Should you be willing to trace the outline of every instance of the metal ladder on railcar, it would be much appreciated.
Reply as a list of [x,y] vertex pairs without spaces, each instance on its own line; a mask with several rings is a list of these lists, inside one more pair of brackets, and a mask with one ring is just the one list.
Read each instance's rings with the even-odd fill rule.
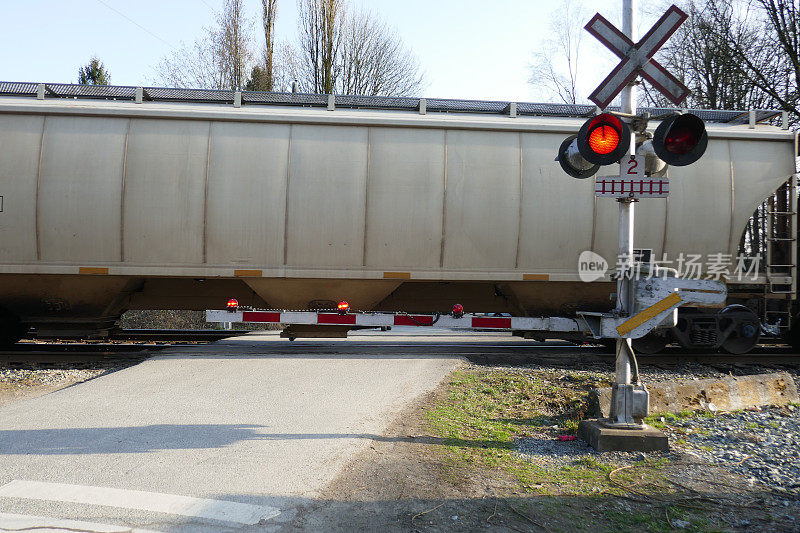
[[792,327],[792,303],[797,290],[797,191],[797,182],[795,174],[767,201],[765,246],[766,250],[765,267],[766,282],[764,286],[764,301],[762,319],[763,323],[776,326],[777,333],[782,336]]

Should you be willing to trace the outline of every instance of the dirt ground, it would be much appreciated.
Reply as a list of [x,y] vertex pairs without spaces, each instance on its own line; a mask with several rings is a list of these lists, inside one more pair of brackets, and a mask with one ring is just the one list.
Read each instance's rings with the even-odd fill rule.
[[[698,457],[679,449],[663,454],[597,454],[582,442],[570,442],[571,446],[586,447],[564,466],[531,466],[539,482],[532,483],[529,473],[524,475],[513,465],[526,459],[502,441],[444,438],[437,430],[430,413],[453,401],[453,389],[458,379],[443,382],[437,390],[416,402],[390,427],[383,438],[372,442],[325,490],[320,501],[302,508],[288,530],[363,531],[692,531],[799,531],[800,505],[793,499],[753,484],[719,466],[701,462]],[[481,377],[494,371],[469,364],[462,373]],[[493,462],[491,449],[510,454]],[[564,428],[551,430],[553,441]]]

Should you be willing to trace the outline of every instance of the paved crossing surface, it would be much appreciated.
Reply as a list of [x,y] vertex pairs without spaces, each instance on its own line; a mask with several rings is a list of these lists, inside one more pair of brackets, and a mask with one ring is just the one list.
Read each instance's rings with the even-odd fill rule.
[[[471,338],[378,337],[360,336],[348,341],[291,344],[272,335],[250,335],[203,346],[173,348],[140,364],[66,389],[0,408],[0,529],[45,528],[41,530],[141,531],[197,531],[246,528],[260,523],[266,530],[291,520],[298,503],[312,498],[413,399],[432,389],[462,361],[452,353],[436,355],[438,343],[486,342],[491,336]],[[430,344],[431,351],[392,349],[391,344]]]

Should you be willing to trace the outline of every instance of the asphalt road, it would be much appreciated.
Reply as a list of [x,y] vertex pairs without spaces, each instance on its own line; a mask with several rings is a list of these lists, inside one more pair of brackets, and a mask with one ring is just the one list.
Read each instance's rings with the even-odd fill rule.
[[[56,530],[129,531],[133,528],[162,531],[195,531],[250,528],[269,529],[291,520],[298,503],[312,498],[411,401],[434,387],[463,360],[453,354],[437,355],[437,345],[452,343],[512,342],[508,339],[482,335],[469,338],[380,337],[359,336],[350,341],[293,343],[268,335],[248,335],[204,346],[172,348],[140,364],[66,389],[0,408],[0,528],[46,528]],[[423,346],[417,353],[398,353],[386,344]]]

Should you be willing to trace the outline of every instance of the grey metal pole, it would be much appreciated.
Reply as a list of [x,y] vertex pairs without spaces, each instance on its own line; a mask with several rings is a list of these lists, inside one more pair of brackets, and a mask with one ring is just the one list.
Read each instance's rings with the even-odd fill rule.
[[[610,415],[612,423],[623,423],[630,422],[628,410],[624,406],[629,405],[627,396],[629,387],[618,387],[631,384],[631,363],[629,355],[632,351],[632,339],[618,339],[616,344],[615,365],[615,400],[612,404]],[[620,257],[627,257],[632,266],[633,257],[634,203],[631,199],[619,199],[619,243],[618,252]],[[623,276],[618,282],[617,293],[617,311],[623,316],[632,314],[632,280]],[[635,34],[637,8],[638,0],[623,0],[622,13],[622,23],[623,33],[633,41],[637,41]],[[633,115],[636,111],[636,89],[635,80],[623,89],[621,95],[621,112]],[[632,135],[628,155],[635,155],[635,135]]]

